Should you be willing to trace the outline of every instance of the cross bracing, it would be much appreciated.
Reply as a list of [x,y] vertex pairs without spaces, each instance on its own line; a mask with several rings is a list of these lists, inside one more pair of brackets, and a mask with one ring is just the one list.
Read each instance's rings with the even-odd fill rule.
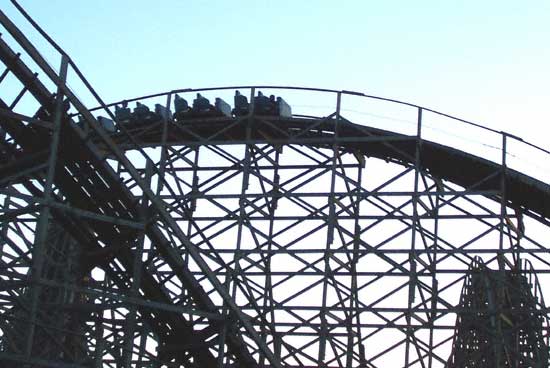
[[[489,315],[495,328],[485,349],[498,352],[499,327],[509,324],[507,305],[466,306],[460,298],[476,263],[503,275],[513,271],[535,277],[520,292],[536,300],[523,306],[526,316],[540,322],[539,345],[520,352],[548,348],[548,312],[543,299],[548,270],[549,185],[507,166],[507,144],[516,138],[492,131],[501,142],[501,160],[487,159],[423,139],[424,118],[433,111],[409,104],[415,125],[411,135],[362,124],[346,113],[346,102],[359,94],[341,91],[256,87],[174,91],[136,100],[147,107],[158,101],[173,111],[177,97],[191,99],[198,92],[211,97],[238,90],[252,102],[245,114],[215,115],[132,114],[128,122],[113,112],[115,104],[89,111],[67,86],[67,70],[79,70],[62,51],[60,73],[53,70],[12,22],[1,14],[0,21],[13,40],[0,39],[0,58],[21,91],[2,101],[1,191],[2,225],[0,252],[2,266],[0,359],[5,366],[19,366],[252,367],[381,367],[396,364],[417,367],[445,367],[453,354],[459,323],[469,315]],[[262,113],[254,103],[258,92],[272,89],[282,96],[323,92],[332,99],[332,108],[322,117]],[[33,112],[18,104],[28,95],[38,106]],[[112,129],[97,116],[108,116],[115,123]],[[511,366],[503,355],[497,364]],[[521,268],[527,260],[533,268]]]

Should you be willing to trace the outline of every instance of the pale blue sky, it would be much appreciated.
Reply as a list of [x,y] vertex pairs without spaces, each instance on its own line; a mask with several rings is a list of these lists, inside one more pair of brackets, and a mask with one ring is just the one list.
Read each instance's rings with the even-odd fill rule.
[[[416,103],[517,134],[548,148],[550,117],[549,89],[550,85],[550,1],[479,1],[309,1],[305,0],[251,1],[101,0],[88,1],[62,0],[19,0],[29,12],[71,56],[107,102],[177,88],[249,84],[293,85],[355,90]],[[9,15],[8,0],[4,0]]]

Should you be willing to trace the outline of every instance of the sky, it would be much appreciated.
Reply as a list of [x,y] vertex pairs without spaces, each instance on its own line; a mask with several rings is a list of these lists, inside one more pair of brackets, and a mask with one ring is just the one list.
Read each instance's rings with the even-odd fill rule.
[[[163,0],[154,2],[142,0],[98,0],[92,1],[52,0],[48,1],[20,0],[21,4],[73,59],[105,101],[109,102],[173,89],[255,84],[303,86],[357,91],[412,102],[520,136],[549,149],[550,111],[548,87],[550,83],[550,21],[550,0],[515,1],[427,1],[281,0],[277,1]],[[13,14],[9,0],[3,0],[7,14]]]

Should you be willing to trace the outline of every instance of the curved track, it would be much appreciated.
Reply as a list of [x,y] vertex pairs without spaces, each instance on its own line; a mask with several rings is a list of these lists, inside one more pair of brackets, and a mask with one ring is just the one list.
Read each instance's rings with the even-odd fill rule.
[[[327,118],[284,118],[259,115],[257,119],[256,127],[250,137],[247,137],[245,118],[192,118],[168,127],[166,145],[242,144],[248,141],[258,144],[300,144],[331,148],[331,143],[336,143],[341,151],[357,152],[369,157],[374,157],[408,166],[415,165],[417,137],[392,132],[352,123],[342,116],[337,120],[334,116]],[[463,187],[494,193],[501,190],[501,173],[505,178],[505,201],[509,201],[512,206],[521,206],[545,219],[550,219],[550,185],[511,169],[504,170],[502,165],[451,147],[420,139],[419,146],[420,165],[434,176],[457,184]],[[142,147],[160,145],[162,141],[162,120],[154,122],[135,122],[127,127],[134,130]],[[500,202],[501,197],[488,194],[493,199]],[[119,146],[125,147],[123,138]],[[117,141],[116,133],[112,138]]]

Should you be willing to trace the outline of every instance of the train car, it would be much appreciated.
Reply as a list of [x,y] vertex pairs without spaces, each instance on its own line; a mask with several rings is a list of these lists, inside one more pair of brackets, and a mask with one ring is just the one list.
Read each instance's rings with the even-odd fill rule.
[[210,101],[199,93],[197,93],[197,97],[193,100],[193,105],[189,113],[182,116],[185,118],[189,117],[190,118],[218,117],[226,116],[231,117],[231,106],[224,101],[224,100],[220,98],[216,98],[214,105],[210,104]]
[[286,103],[286,101],[281,97],[277,97],[276,102],[277,100],[277,115],[281,117],[289,118],[292,117],[292,113],[290,105]]
[[222,116],[231,117],[232,115],[231,106],[222,99],[217,97],[213,106],[208,99],[197,92],[196,98],[194,99],[191,108],[185,99],[176,94],[174,103],[175,109],[174,117],[176,121],[181,122],[189,119],[213,117],[224,117]]
[[149,108],[145,105],[139,102],[136,102],[136,106],[134,109],[133,113],[133,117],[137,119],[144,119],[149,116],[151,112]]
[[191,109],[187,101],[183,98],[177,94],[175,94],[174,103],[174,110],[175,108],[174,117],[176,121],[178,121],[182,120],[187,115],[188,115]]
[[254,99],[254,109],[256,114],[261,115],[268,115],[284,117],[292,117],[291,106],[281,97],[276,97],[273,95],[268,96],[270,97],[265,96],[259,91],[258,94]]
[[[150,111],[149,107],[139,102],[136,102],[136,106],[132,114],[131,121],[132,123],[141,124],[153,123],[158,121],[162,119],[162,115],[156,112]],[[160,105],[159,105],[162,109],[167,110],[167,109]],[[164,112],[168,114],[168,111]]]
[[276,103],[275,98],[273,95],[269,97],[263,95],[263,93],[259,91],[257,96],[254,99],[254,112],[259,115],[276,115]]
[[240,93],[239,91],[235,91],[234,102],[234,108],[232,112],[235,116],[241,116],[248,115],[250,111],[250,106],[248,102],[247,97],[241,94]]
[[102,116],[98,116],[97,119],[97,120],[102,128],[106,131],[110,133],[114,133],[116,131],[116,127],[114,121],[108,118]]
[[177,113],[186,112],[190,109],[188,102],[183,98],[177,94],[175,94],[174,105],[176,115]]
[[222,99],[220,98],[216,98],[215,101],[215,107],[217,111],[226,116],[231,117],[232,115],[231,106]]
[[171,119],[172,115],[171,110],[166,107],[160,104],[155,104],[155,114],[159,116],[160,118],[164,120],[168,120]]
[[123,102],[121,107],[120,108],[117,104],[115,107],[115,117],[117,122],[120,123],[125,123],[130,122],[130,121],[132,117],[131,109],[127,107],[127,103]]
[[192,112],[196,114],[207,113],[211,111],[213,107],[210,103],[210,101],[199,93],[197,93],[197,95],[193,102]]

